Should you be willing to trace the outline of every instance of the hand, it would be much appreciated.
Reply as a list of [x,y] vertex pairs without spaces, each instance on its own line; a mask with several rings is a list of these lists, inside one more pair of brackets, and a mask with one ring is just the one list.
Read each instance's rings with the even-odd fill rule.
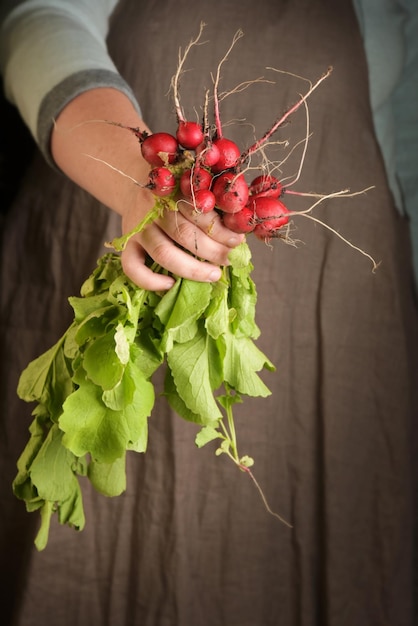
[[[53,130],[51,148],[54,159],[65,174],[99,200],[121,215],[123,234],[127,233],[139,223],[153,206],[154,198],[149,190],[145,188],[148,178],[149,166],[142,157],[137,140],[130,131],[104,122],[108,120],[150,132],[138,116],[130,100],[122,93],[114,89],[99,88],[87,91],[73,99],[62,111]],[[127,276],[141,287],[154,291],[169,289],[174,283],[173,278],[152,272],[145,264],[146,253],[161,266],[177,276],[205,282],[219,280],[221,273],[219,266],[228,263],[228,252],[242,241],[243,237],[227,229],[216,212],[198,215],[186,201],[179,201],[177,211],[169,211],[162,217],[131,238],[122,254],[122,266]],[[138,181],[139,185],[135,185],[131,179]],[[91,120],[103,121],[90,124]],[[118,167],[119,172],[111,167]]]
[[[164,216],[151,224],[141,233],[131,238],[122,254],[122,266],[127,276],[141,287],[151,290],[164,290],[169,288],[175,283],[172,277],[154,273],[145,264],[146,253],[161,266],[176,275],[198,281],[209,282],[217,281],[221,275],[220,265],[227,265],[229,251],[243,240],[243,236],[232,232],[223,225],[219,214],[215,211],[204,214],[197,214],[187,201],[179,201],[177,211],[167,211]],[[131,209],[123,217],[123,232],[128,232],[139,222],[141,211],[136,211],[134,202]],[[178,245],[192,253],[185,252]]]

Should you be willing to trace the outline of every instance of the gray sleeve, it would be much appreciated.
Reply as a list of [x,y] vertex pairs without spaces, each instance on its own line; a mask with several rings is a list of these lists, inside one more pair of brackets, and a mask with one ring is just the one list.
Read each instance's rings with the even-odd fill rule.
[[109,17],[118,0],[27,0],[22,2],[14,2],[8,10],[3,10],[0,26],[0,69],[3,79],[5,95],[16,106],[46,158],[50,161],[49,142],[54,120],[65,105],[76,96],[93,87],[109,86],[119,89],[129,97],[139,112],[139,106],[131,90],[117,70],[107,51],[106,42]]

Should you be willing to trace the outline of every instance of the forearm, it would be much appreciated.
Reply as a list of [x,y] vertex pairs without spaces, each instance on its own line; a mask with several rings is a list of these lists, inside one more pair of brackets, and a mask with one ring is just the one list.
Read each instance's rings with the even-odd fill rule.
[[[129,130],[105,123],[109,121],[144,130],[149,130],[137,112],[129,98],[117,90],[110,88],[100,88],[87,91],[77,97],[66,106],[57,119],[52,133],[51,152],[56,164],[65,174],[107,206],[121,215],[125,215],[133,201],[134,196],[143,203],[145,211],[153,202],[151,193],[143,187],[147,182],[149,167],[142,157],[138,140]],[[135,185],[134,180],[140,184]]]

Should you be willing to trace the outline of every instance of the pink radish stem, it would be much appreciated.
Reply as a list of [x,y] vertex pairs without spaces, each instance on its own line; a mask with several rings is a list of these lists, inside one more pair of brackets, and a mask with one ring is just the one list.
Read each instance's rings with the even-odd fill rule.
[[282,117],[278,119],[270,129],[258,140],[244,152],[242,154],[240,158],[241,163],[245,162],[248,158],[251,155],[258,151],[269,139],[277,130],[293,113],[297,111],[300,107],[320,84],[332,73],[332,67],[329,67],[326,73],[321,76],[314,85],[312,85],[308,92],[297,101],[291,108],[286,111]]

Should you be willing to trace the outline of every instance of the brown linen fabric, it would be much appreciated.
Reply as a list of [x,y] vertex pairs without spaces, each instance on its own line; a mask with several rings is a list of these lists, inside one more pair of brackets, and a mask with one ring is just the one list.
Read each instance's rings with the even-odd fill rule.
[[[27,362],[54,343],[72,318],[66,298],[76,293],[104,250],[101,244],[119,231],[118,218],[37,158],[30,169],[4,224],[2,245],[1,310],[2,365],[1,544],[4,574],[2,612],[12,626],[275,626],[411,626],[416,623],[414,600],[414,556],[416,533],[416,396],[417,317],[407,225],[394,208],[373,129],[363,48],[351,3],[314,0],[197,3],[186,0],[166,2],[123,0],[113,16],[109,45],[113,58],[138,97],[145,118],[153,130],[175,130],[171,99],[166,95],[177,64],[177,50],[197,34],[201,19],[207,24],[203,38],[208,43],[193,50],[181,83],[182,102],[189,116],[202,102],[213,72],[239,26],[245,33],[223,68],[222,90],[261,76],[273,78],[277,84],[257,84],[221,103],[226,134],[246,146],[306,90],[307,82],[266,69],[267,65],[315,80],[332,64],[333,74],[308,101],[312,135],[297,190],[325,192],[375,187],[365,195],[325,202],[314,214],[382,263],[375,275],[368,260],[323,227],[304,218],[294,219],[296,248],[276,240],[271,248],[250,237],[258,295],[257,320],[262,333],[258,343],[278,369],[262,376],[273,392],[270,398],[245,401],[236,411],[240,450],[255,457],[254,472],[272,508],[293,523],[292,531],[268,514],[253,483],[225,458],[215,458],[213,445],[197,451],[193,442],[197,428],[175,416],[161,397],[150,421],[149,451],[128,456],[128,488],[124,495],[110,500],[84,487],[87,526],[81,534],[53,523],[48,549],[38,554],[31,544],[38,522],[10,493],[16,460],[26,442],[31,410],[15,394],[18,377]],[[303,109],[277,135],[294,145],[306,134]],[[283,164],[283,176],[294,176],[302,148]],[[306,208],[306,199],[287,196],[289,208]]]

